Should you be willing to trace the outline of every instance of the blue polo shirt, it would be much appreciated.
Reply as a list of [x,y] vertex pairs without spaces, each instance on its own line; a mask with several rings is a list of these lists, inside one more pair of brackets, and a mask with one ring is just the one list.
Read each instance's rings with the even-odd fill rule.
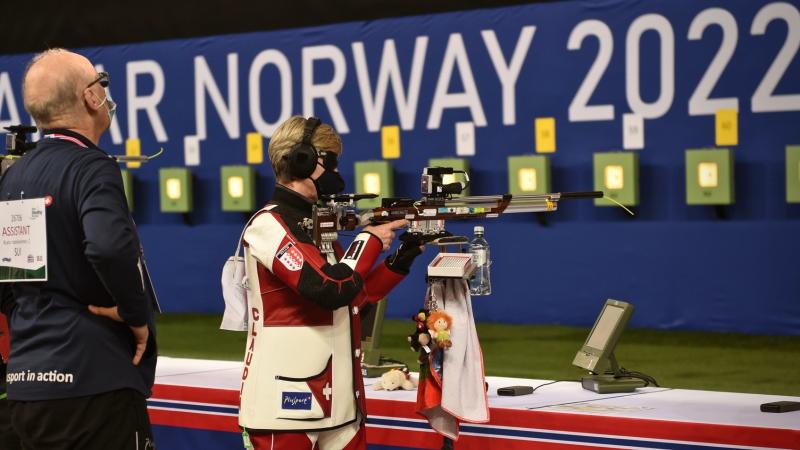
[[[48,197],[46,212],[48,268],[48,282],[15,283],[3,286],[2,307],[8,318],[12,344],[6,377],[9,400],[28,401],[69,398],[96,394],[130,387],[148,396],[154,380],[156,361],[154,314],[155,295],[141,257],[141,246],[126,203],[120,171],[117,163],[85,137],[71,130],[45,130],[36,147],[11,166],[0,181],[0,201]],[[135,343],[129,326],[140,326],[146,324],[150,326],[150,338],[145,355],[138,366],[132,365]],[[91,314],[87,308],[89,304],[108,307],[116,306],[125,324]]]

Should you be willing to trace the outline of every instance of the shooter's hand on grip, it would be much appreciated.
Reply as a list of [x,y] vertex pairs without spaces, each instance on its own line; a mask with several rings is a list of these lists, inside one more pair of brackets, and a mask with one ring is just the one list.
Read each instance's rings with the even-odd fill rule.
[[400,237],[401,243],[396,252],[387,258],[387,265],[393,270],[398,273],[407,274],[414,259],[422,253],[424,249],[424,236],[418,233],[413,233],[405,232]]
[[363,231],[370,233],[379,238],[382,242],[384,251],[389,249],[390,246],[395,237],[394,230],[409,226],[409,221],[402,219],[379,225],[369,226],[364,227]]

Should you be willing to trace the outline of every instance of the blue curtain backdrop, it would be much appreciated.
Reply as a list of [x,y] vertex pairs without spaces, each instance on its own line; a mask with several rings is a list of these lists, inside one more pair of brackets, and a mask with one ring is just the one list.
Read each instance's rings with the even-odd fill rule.
[[[557,150],[552,156],[554,191],[592,189],[592,153],[622,150],[622,115],[633,111],[645,115],[645,146],[640,152],[640,202],[635,219],[614,208],[598,208],[590,201],[564,202],[543,227],[529,214],[484,221],[492,255],[493,295],[473,299],[478,320],[521,323],[591,324],[606,297],[625,300],[637,306],[631,326],[800,335],[800,205],[786,203],[785,146],[800,144],[800,15],[797,1],[603,1],[563,2],[352,23],[329,26],[84,49],[78,50],[111,74],[111,96],[120,104],[113,131],[100,144],[111,153],[123,153],[125,139],[139,137],[144,154],[165,147],[164,155],[135,172],[135,215],[164,310],[221,312],[220,268],[233,251],[246,215],[221,212],[219,166],[246,163],[245,133],[259,130],[268,137],[275,124],[290,114],[315,114],[343,131],[345,150],[341,172],[353,190],[353,161],[381,159],[381,125],[401,125],[401,158],[394,161],[396,195],[418,196],[419,174],[430,157],[456,157],[455,123],[475,122],[476,154],[470,157],[474,195],[507,192],[507,156],[534,153],[534,118],[555,117]],[[735,149],[736,201],[721,220],[712,207],[685,205],[684,150],[714,146],[714,98],[737,102],[740,140]],[[188,225],[181,217],[158,211],[158,168],[184,166],[184,137],[200,135],[201,164],[193,167],[195,206]],[[0,123],[30,122],[22,106],[21,79],[30,54],[0,56]],[[390,295],[389,317],[407,318],[423,303],[425,266],[434,252],[428,249],[408,278]],[[268,163],[256,165],[260,204],[268,199],[275,181]],[[593,105],[608,105],[601,119],[582,120]],[[449,230],[470,235],[473,223],[451,223]],[[381,66],[396,67],[399,77],[380,76]],[[581,85],[589,99],[580,102]]]

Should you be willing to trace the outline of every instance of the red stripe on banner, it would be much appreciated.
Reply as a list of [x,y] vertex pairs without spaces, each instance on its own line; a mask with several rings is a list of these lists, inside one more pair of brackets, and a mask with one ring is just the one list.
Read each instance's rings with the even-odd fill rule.
[[442,436],[434,432],[417,431],[405,429],[397,429],[372,426],[368,424],[366,429],[367,431],[367,443],[369,444],[393,446],[406,448],[438,450],[442,447]]
[[543,411],[524,411],[513,409],[491,408],[492,425],[541,429],[632,437],[636,437],[735,445],[800,449],[800,430],[794,430],[730,425],[694,423],[664,420],[609,417],[581,414],[547,412]]
[[[500,438],[493,436],[473,436],[462,434],[457,441],[456,446],[459,450],[555,450],[574,449],[587,450],[612,448],[607,447],[583,444],[544,442],[529,440]],[[404,429],[394,429],[367,425],[367,444],[393,446],[407,448],[437,450],[443,447],[443,437],[433,432],[427,432]]]
[[152,390],[153,393],[151,398],[154,400],[174,400],[207,403],[229,406],[239,406],[239,391],[237,390],[182,386],[175,385],[155,384]]
[[[528,429],[536,429],[608,435],[624,437],[658,439],[732,445],[780,448],[800,449],[800,430],[794,430],[744,426],[694,423],[675,421],[598,416],[585,414],[562,413],[514,409],[490,408],[492,421],[487,426],[507,426]],[[415,412],[414,403],[372,399],[368,399],[368,415],[393,417],[401,419],[417,419],[424,418]]]
[[417,419],[425,419],[425,417],[415,412],[416,403],[410,402],[404,402],[387,400],[373,399],[367,398],[367,415],[382,416],[404,419],[402,418]]
[[[499,426],[616,436],[623,438],[659,439],[714,444],[777,448],[800,449],[800,430],[682,422],[676,421],[598,416],[582,414],[491,408],[492,420],[486,432],[491,433],[491,426]],[[231,406],[239,406],[239,394],[237,390],[205,388],[160,384],[153,387],[153,400],[177,400]],[[154,424],[221,431],[238,432],[239,428],[236,417],[150,409],[150,416]],[[441,447],[441,436],[431,432],[368,426],[368,443],[425,449],[435,449]],[[547,443],[487,436],[462,436],[458,441],[462,450],[500,448],[512,450],[530,448],[553,449],[578,448],[572,444]],[[368,399],[368,415],[373,416],[384,416],[400,419],[420,419],[413,402]],[[578,446],[583,449],[603,447]]]
[[186,428],[230,432],[242,432],[238,425],[238,418],[234,416],[224,416],[209,414],[202,414],[178,411],[148,408],[149,415],[151,423],[155,425],[162,425]]
[[562,450],[569,449],[590,450],[595,449],[599,450],[618,449],[618,447],[610,447],[582,444],[560,443],[523,440],[506,439],[493,437],[491,438],[462,435],[458,440],[456,445],[459,450]]

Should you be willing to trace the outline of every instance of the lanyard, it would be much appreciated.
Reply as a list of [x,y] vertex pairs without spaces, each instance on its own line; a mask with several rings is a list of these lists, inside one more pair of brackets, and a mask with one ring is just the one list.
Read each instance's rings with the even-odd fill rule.
[[78,139],[73,137],[61,134],[56,134],[54,133],[43,136],[45,138],[53,139],[57,139],[69,141],[83,148],[87,148],[89,147]]

